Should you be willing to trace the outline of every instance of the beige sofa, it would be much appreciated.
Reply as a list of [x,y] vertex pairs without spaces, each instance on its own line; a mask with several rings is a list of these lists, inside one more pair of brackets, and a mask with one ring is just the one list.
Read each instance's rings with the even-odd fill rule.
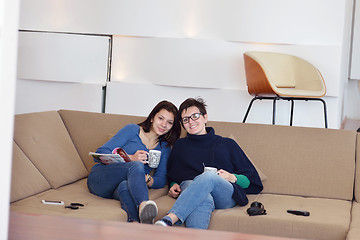
[[[360,135],[353,131],[237,123],[209,122],[208,126],[213,126],[217,134],[234,138],[257,167],[266,177],[263,193],[256,195],[249,195],[249,205],[243,207],[237,206],[231,209],[214,211],[209,229],[308,239],[360,239]],[[144,119],[140,117],[64,110],[16,115],[15,121],[11,202],[11,211],[119,221],[126,221],[126,213],[122,210],[118,201],[98,197],[89,193],[85,180],[94,163],[88,153],[95,150],[113,136],[120,128],[129,123],[137,123]],[[150,190],[150,198],[158,203],[160,219],[172,206],[174,199],[167,196],[167,188]],[[254,200],[264,203],[267,215],[250,217],[245,211]],[[61,200],[68,204],[72,202],[79,202],[85,205],[76,211],[56,205],[46,205],[41,203],[42,199],[51,200]],[[290,215],[286,209],[298,209],[311,211],[309,217]]]

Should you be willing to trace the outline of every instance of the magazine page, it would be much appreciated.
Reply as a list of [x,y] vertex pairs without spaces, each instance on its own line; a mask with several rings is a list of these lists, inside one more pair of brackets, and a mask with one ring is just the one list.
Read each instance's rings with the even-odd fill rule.
[[104,154],[92,152],[89,152],[89,155],[93,156],[95,160],[96,159],[99,162],[106,165],[114,163],[125,162],[123,158],[118,154]]
[[129,156],[123,148],[115,148],[112,153],[116,154],[116,153],[120,155],[126,163],[127,162],[131,162],[131,160]]
[[130,162],[131,160],[129,156],[125,151],[125,150],[121,148],[117,148],[115,149],[114,149],[112,154],[105,154],[93,152],[89,152],[89,155],[93,156],[94,159],[99,162],[106,165],[114,163],[125,162]]

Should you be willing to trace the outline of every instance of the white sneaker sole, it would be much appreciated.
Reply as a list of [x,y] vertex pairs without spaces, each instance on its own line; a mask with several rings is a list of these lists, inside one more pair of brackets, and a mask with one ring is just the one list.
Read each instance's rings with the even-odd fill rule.
[[154,218],[157,216],[158,212],[158,209],[156,203],[153,201],[149,200],[140,208],[139,213],[140,223],[151,224],[155,223],[154,222]]

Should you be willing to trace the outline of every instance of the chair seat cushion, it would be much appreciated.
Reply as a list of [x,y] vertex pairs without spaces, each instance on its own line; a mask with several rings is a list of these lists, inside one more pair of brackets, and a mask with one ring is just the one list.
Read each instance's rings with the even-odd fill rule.
[[286,96],[291,97],[304,97],[315,98],[319,98],[323,96],[324,95],[324,91],[322,90],[308,90],[295,88],[291,87],[291,88],[282,87],[280,88],[275,88],[274,90],[278,95],[286,97]]

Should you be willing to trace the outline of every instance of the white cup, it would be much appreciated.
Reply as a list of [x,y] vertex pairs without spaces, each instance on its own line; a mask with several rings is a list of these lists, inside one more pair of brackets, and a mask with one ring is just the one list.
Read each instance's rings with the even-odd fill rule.
[[211,167],[204,167],[204,172],[210,172],[217,173],[217,168]]
[[157,150],[150,150],[148,154],[147,152],[148,158],[149,159],[145,161],[148,163],[149,167],[153,168],[157,168],[159,164],[161,155],[161,151]]

